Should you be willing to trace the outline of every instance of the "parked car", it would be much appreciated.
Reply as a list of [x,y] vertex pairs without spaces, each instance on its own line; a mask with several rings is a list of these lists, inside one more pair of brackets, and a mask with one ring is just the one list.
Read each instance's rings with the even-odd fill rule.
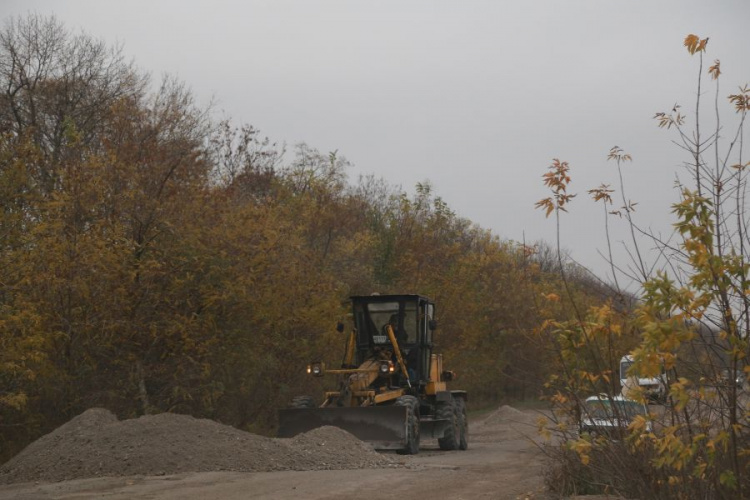
[[618,396],[611,397],[606,394],[599,394],[587,398],[581,409],[581,416],[579,424],[579,434],[587,433],[593,435],[605,435],[615,438],[624,436],[629,426],[637,416],[646,417],[645,431],[652,432],[652,423],[648,417],[648,408],[644,403]]

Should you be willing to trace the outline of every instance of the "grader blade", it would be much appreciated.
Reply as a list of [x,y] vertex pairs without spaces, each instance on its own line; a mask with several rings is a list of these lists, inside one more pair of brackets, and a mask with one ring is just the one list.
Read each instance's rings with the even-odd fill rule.
[[367,407],[285,409],[279,410],[279,424],[278,437],[287,438],[324,426],[334,426],[340,428],[369,443],[376,449],[387,450],[396,450],[404,448],[406,441],[407,407],[401,406],[371,406]]

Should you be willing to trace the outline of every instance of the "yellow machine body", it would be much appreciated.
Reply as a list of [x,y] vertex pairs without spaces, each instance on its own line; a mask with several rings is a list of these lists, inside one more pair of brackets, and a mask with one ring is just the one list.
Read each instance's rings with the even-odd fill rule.
[[468,429],[465,417],[466,392],[462,391],[449,391],[447,383],[455,378],[455,373],[443,370],[443,354],[433,353],[434,305],[429,299],[418,295],[352,296],[354,327],[348,336],[344,357],[339,368],[329,368],[322,362],[311,363],[306,370],[314,377],[335,377],[337,387],[323,392],[322,402],[314,402],[314,398],[303,396],[295,398],[290,408],[279,411],[279,437],[289,437],[325,425],[337,426],[372,444],[379,449],[396,449],[411,453],[417,453],[420,437],[428,436],[441,439],[441,449],[464,449]]

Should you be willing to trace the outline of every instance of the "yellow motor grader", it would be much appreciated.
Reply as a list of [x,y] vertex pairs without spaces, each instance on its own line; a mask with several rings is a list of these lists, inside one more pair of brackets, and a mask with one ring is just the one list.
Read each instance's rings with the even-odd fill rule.
[[[442,370],[442,354],[433,353],[433,334],[437,327],[434,302],[421,295],[371,295],[352,297],[354,327],[349,337],[344,358],[340,367],[330,368],[320,361],[309,364],[306,371],[313,377],[333,376],[338,379],[336,390],[326,391],[319,406],[311,396],[296,396],[288,408],[279,411],[279,437],[289,437],[326,425],[339,427],[370,443],[377,449],[394,449],[405,454],[418,454],[421,437],[437,438],[441,450],[465,450],[468,446],[468,424],[466,416],[467,392],[458,390],[448,390],[446,383],[455,379],[454,372]],[[344,333],[344,325],[338,324],[338,331]]]

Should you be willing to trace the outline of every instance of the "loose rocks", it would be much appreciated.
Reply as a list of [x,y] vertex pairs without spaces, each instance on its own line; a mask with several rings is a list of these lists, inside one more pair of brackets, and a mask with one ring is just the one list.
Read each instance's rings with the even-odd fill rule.
[[521,435],[532,438],[537,436],[538,432],[538,420],[542,414],[537,415],[526,413],[506,405],[504,405],[493,412],[471,430],[471,439],[475,442],[492,442],[507,439]]
[[252,472],[290,470],[350,469],[393,466],[393,460],[376,452],[366,444],[341,429],[330,427],[319,428],[291,439],[272,439],[245,432],[213,421],[168,413],[146,416],[130,420],[118,421],[114,414],[104,409],[90,409],[29,446],[18,455],[0,467],[0,484],[33,481],[56,481],[105,476],[154,475],[212,471],[247,471]]
[[533,419],[533,418],[519,410],[507,405],[503,405],[489,415],[487,417],[484,421],[485,424],[501,424],[511,422],[528,422]]
[[391,459],[377,452],[367,444],[358,439],[348,432],[336,427],[324,426],[299,435],[289,440],[290,447],[301,456],[308,457],[312,462],[319,464],[317,468],[332,469],[354,469],[378,467],[382,467],[393,463]]

